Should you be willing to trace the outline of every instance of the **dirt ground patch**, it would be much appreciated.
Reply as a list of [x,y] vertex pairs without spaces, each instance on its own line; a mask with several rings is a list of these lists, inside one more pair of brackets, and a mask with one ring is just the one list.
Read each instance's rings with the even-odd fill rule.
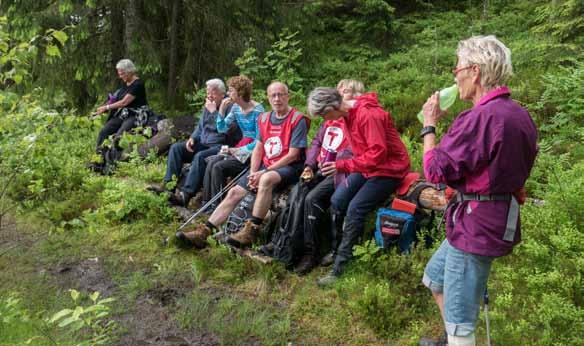
[[55,269],[53,273],[58,279],[60,287],[75,289],[82,292],[89,293],[99,291],[103,297],[107,297],[111,296],[116,287],[107,274],[104,267],[99,258],[90,258],[76,263],[62,264]]
[[170,346],[197,345],[208,346],[220,344],[218,337],[211,333],[192,331],[185,331],[180,329],[177,323],[169,314],[169,307],[174,305],[176,299],[182,295],[173,289],[149,290],[146,294],[138,298],[129,312],[120,318],[120,323],[127,329],[128,333],[121,338],[118,345],[140,346],[151,345]]
[[[127,311],[116,318],[124,333],[117,344],[127,346],[141,346],[152,345],[167,346],[200,345],[204,346],[219,345],[219,339],[212,333],[182,330],[171,315],[171,311],[177,299],[184,296],[185,292],[179,288],[167,287],[156,287],[139,296],[134,302],[129,302]],[[99,291],[105,297],[115,295],[117,286],[109,277],[102,261],[98,258],[90,258],[79,262],[60,265],[52,272],[58,279],[60,285],[65,288],[71,288],[88,293]]]

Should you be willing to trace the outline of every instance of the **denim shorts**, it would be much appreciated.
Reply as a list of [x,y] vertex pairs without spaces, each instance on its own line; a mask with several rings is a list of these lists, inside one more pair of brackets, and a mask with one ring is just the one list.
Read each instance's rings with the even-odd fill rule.
[[457,336],[466,336],[474,332],[480,309],[480,305],[487,283],[493,257],[476,255],[459,250],[450,245],[445,239],[427,264],[423,276],[423,284],[435,293],[443,293],[445,326],[447,334]]

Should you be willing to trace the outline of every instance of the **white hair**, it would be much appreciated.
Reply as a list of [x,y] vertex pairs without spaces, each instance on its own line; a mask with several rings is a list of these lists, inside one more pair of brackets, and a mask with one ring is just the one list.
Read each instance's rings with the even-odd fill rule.
[[336,110],[340,109],[343,99],[337,89],[334,88],[318,87],[311,91],[308,97],[307,107],[308,113],[312,116],[322,116],[332,110]]
[[502,85],[508,77],[512,75],[511,51],[500,41],[493,35],[487,36],[474,36],[459,42],[457,50],[457,55],[460,65],[467,66],[475,64],[479,65],[481,73],[480,85],[486,89],[489,90]]
[[221,79],[217,78],[216,78],[206,81],[206,86],[212,88],[218,89],[220,92],[224,93],[226,92],[226,88],[224,83]]
[[127,73],[136,73],[137,70],[136,67],[133,62],[129,59],[121,59],[116,65],[116,69],[119,69]]

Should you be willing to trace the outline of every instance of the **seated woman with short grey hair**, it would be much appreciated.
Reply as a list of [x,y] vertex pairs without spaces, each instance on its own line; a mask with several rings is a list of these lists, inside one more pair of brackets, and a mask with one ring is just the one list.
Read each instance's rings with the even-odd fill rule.
[[143,126],[148,120],[148,114],[149,112],[144,83],[137,74],[137,70],[133,62],[128,59],[122,59],[116,65],[117,73],[123,84],[114,94],[109,94],[108,99],[105,104],[97,108],[95,114],[101,114],[105,112],[110,112],[105,124],[98,135],[97,144],[98,152],[104,140],[114,133],[118,138],[126,131],[138,126]]
[[337,280],[352,257],[352,249],[363,232],[365,217],[367,213],[374,210],[381,203],[387,200],[408,172],[410,167],[409,156],[389,113],[382,108],[375,93],[367,93],[350,100],[344,100],[339,91],[332,88],[316,88],[309,94],[307,107],[310,114],[321,116],[326,121],[344,119],[353,152],[353,157],[321,164],[321,173],[326,176],[342,173],[348,174],[346,181],[336,188],[331,198],[331,213],[333,220],[344,220],[344,222],[333,222],[335,233],[340,235],[341,240],[336,249],[332,271],[318,281],[319,286],[328,286]]

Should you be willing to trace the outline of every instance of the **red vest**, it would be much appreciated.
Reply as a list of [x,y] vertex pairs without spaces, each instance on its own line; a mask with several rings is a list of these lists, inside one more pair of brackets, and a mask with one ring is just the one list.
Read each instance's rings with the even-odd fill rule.
[[258,119],[260,135],[263,142],[264,148],[263,164],[267,168],[279,160],[288,153],[293,129],[304,117],[302,113],[298,112],[295,108],[292,108],[285,119],[281,124],[277,125],[272,124],[270,120],[271,112],[262,113]]
[[326,121],[324,124],[325,128],[325,132],[322,139],[321,144],[321,148],[316,161],[321,162],[324,160],[327,150],[331,150],[339,153],[349,145],[349,139],[347,135],[348,133],[345,124],[345,122],[342,117],[341,119],[333,120]]

